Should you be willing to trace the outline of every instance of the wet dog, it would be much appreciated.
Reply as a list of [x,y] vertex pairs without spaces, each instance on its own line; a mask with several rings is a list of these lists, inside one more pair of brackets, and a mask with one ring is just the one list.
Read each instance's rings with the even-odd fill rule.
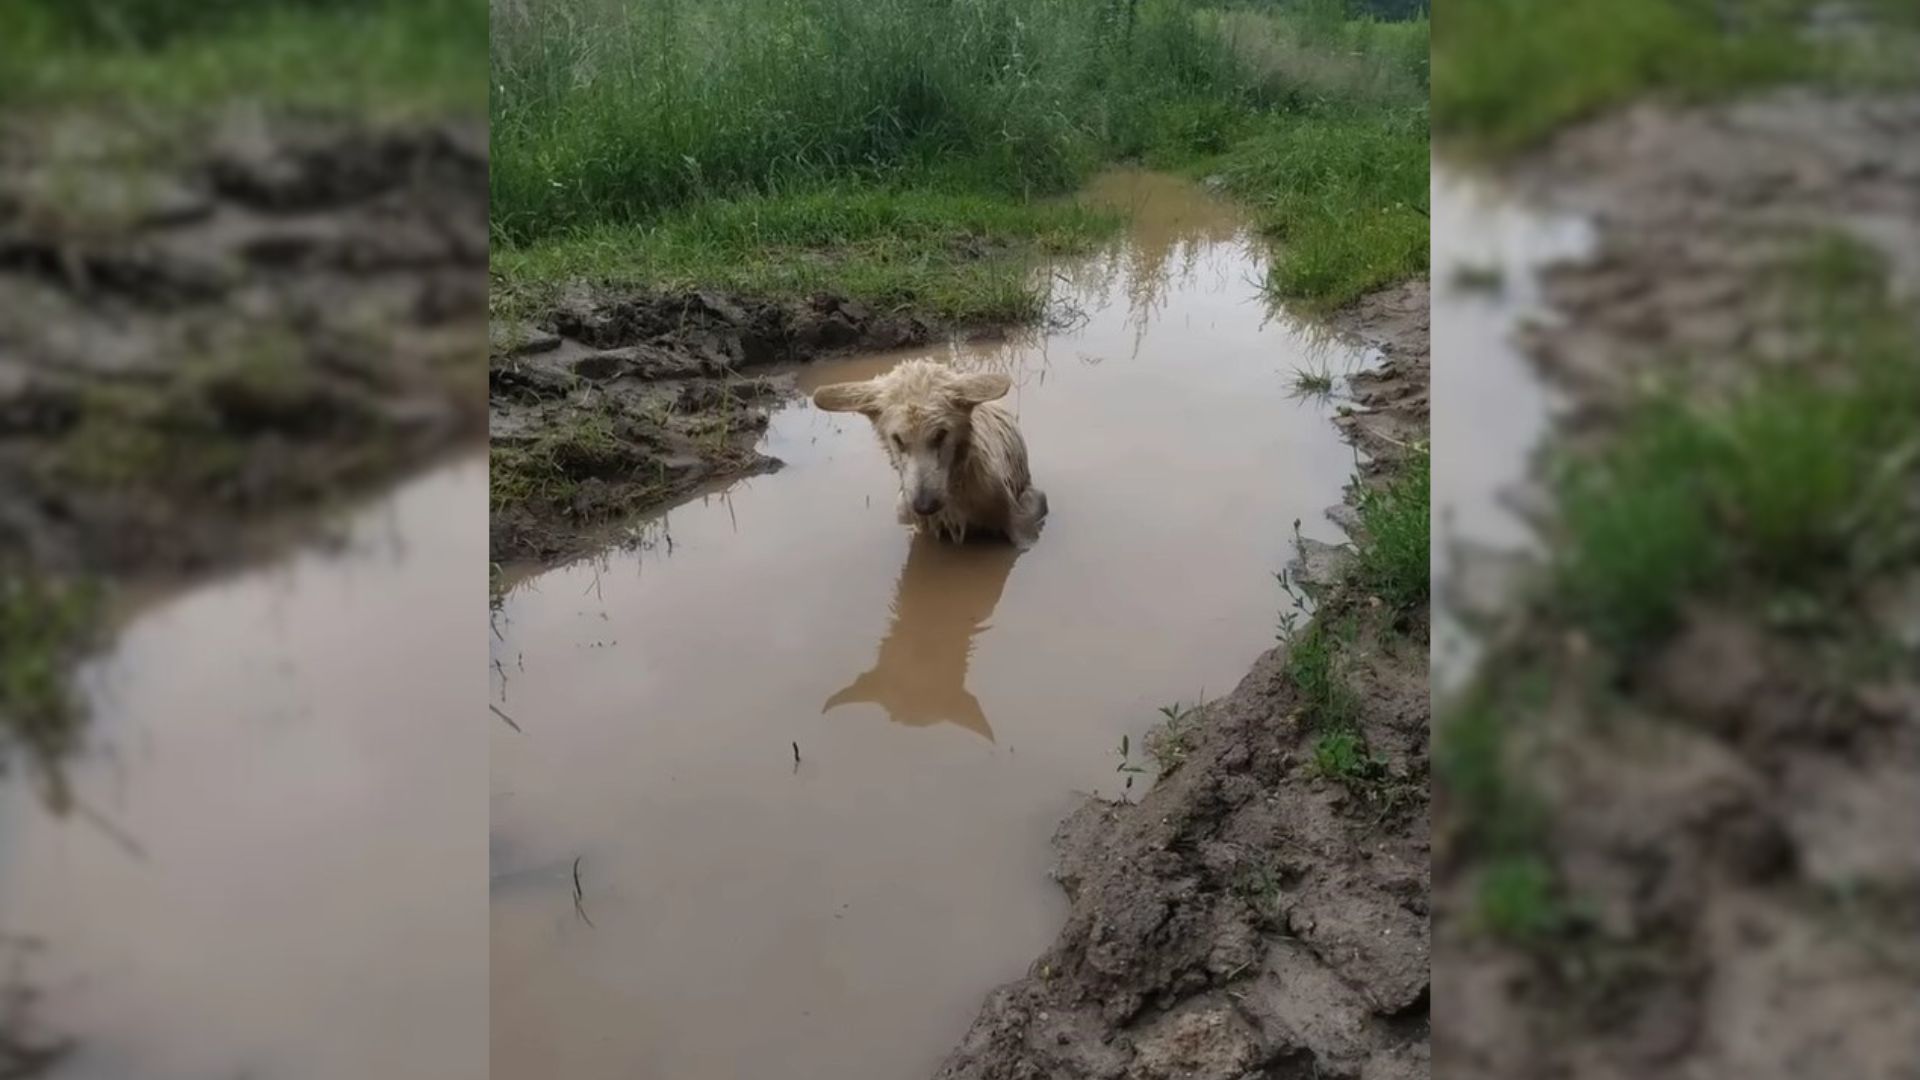
[[1004,537],[1022,550],[1035,542],[1048,510],[1046,496],[1031,484],[1026,446],[1012,415],[997,402],[1011,390],[1011,378],[996,372],[963,373],[933,361],[915,359],[867,381],[823,386],[814,392],[813,402],[824,411],[859,412],[871,421],[900,479],[897,513],[901,522],[955,543],[980,535]]

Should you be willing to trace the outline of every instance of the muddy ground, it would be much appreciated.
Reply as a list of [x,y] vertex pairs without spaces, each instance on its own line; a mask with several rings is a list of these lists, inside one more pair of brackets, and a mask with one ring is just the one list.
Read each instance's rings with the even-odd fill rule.
[[[377,129],[235,111],[218,119],[150,126],[102,114],[12,112],[0,120],[0,775],[27,760],[55,810],[69,810],[59,761],[81,744],[86,717],[66,687],[69,670],[102,641],[110,608],[75,598],[106,595],[94,585],[162,586],[284,549],[289,527],[483,432],[479,366],[486,299],[487,138],[483,122]],[[71,1044],[36,1024],[26,961],[40,943],[0,936],[0,1076],[40,1076]]]
[[[1358,726],[1385,765],[1385,777],[1363,792],[1319,773],[1284,647],[1264,654],[1232,694],[1177,720],[1150,741],[1164,774],[1137,804],[1090,799],[1059,827],[1055,875],[1071,901],[1066,927],[1025,978],[993,991],[967,1036],[939,1070],[943,1080],[1239,1080],[1256,1077],[1423,1077],[1428,1075],[1428,615],[1392,616],[1374,599],[1323,568],[1319,620],[1353,617],[1358,627],[1342,673],[1360,698]],[[1336,327],[1382,349],[1378,370],[1355,379],[1340,425],[1369,457],[1358,482],[1375,483],[1423,439],[1428,425],[1427,284],[1422,280],[1372,295],[1336,319]]]
[[[1559,674],[1511,760],[1545,801],[1546,853],[1579,913],[1568,933],[1530,948],[1500,942],[1475,930],[1474,870],[1463,811],[1442,801],[1435,836],[1438,1061],[1445,1072],[1494,1078],[1917,1077],[1920,1040],[1920,854],[1909,825],[1920,816],[1920,572],[1911,546],[1905,559],[1855,577],[1837,577],[1815,623],[1783,618],[1774,596],[1722,597],[1693,604],[1678,632],[1592,693],[1583,636],[1530,603],[1522,580],[1491,619],[1490,669],[1546,666]],[[1796,91],[1733,105],[1678,110],[1646,106],[1570,129],[1513,171],[1514,179],[1548,205],[1593,215],[1600,244],[1590,260],[1553,270],[1544,284],[1559,319],[1528,334],[1528,350],[1572,404],[1566,425],[1551,437],[1573,447],[1617,431],[1646,375],[1677,378],[1683,394],[1712,399],[1771,363],[1829,363],[1794,326],[1775,268],[1809,229],[1842,229],[1886,253],[1895,288],[1911,298],[1920,284],[1920,97],[1830,99]],[[1911,520],[1920,522],[1920,476],[1907,472]]]
[[261,518],[320,503],[416,465],[435,449],[480,432],[479,329],[485,308],[487,145],[483,122],[379,130],[237,112],[193,127],[146,128],[97,116],[10,116],[0,123],[0,556],[33,569],[114,577],[177,575],[227,564],[253,550]]
[[933,331],[925,321],[823,294],[804,301],[779,302],[705,292],[664,294],[579,287],[540,317],[526,321],[495,321],[490,340],[490,421],[493,466],[492,551],[495,561],[554,560],[604,544],[606,524],[664,504],[701,486],[779,467],[779,462],[755,450],[774,405],[794,392],[793,379],[780,368],[840,353],[897,348],[929,341]]

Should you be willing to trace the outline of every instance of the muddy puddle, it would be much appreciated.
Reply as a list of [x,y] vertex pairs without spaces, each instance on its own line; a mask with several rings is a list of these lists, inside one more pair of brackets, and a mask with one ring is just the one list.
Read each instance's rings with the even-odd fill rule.
[[64,1080],[393,1077],[457,1080],[486,1074],[483,924],[473,891],[485,870],[478,821],[485,746],[472,737],[481,702],[472,686],[486,463],[476,455],[425,474],[339,524],[332,543],[144,607],[81,679],[93,709],[89,752],[70,771],[84,813],[55,820],[19,779],[0,784],[0,931],[24,964],[16,974],[40,994],[33,1020],[48,1034],[72,1037],[73,1049],[50,1075]]
[[1032,551],[916,542],[894,520],[895,480],[866,421],[794,402],[773,415],[763,449],[787,465],[639,524],[623,546],[519,582],[494,615],[494,704],[518,729],[496,719],[492,741],[492,1065],[495,1078],[822,1076],[892,1080],[931,1073],[994,985],[1018,976],[1058,931],[1065,901],[1047,877],[1050,835],[1081,792],[1144,792],[1142,737],[1167,705],[1225,694],[1273,639],[1295,519],[1310,536],[1336,537],[1324,517],[1354,465],[1323,404],[1289,399],[1296,368],[1347,370],[1361,355],[1272,314],[1257,294],[1265,256],[1234,209],[1184,181],[1138,172],[1104,176],[1088,196],[1133,212],[1131,232],[1098,256],[1053,270],[1081,319],[1052,332],[820,364],[801,371],[802,388],[875,374],[915,354],[1005,371],[1052,518]]
[[1590,225],[1581,219],[1534,210],[1487,179],[1435,164],[1432,182],[1434,285],[1431,302],[1435,353],[1453,359],[1434,381],[1434,440],[1444,451],[1437,456],[1432,480],[1438,543],[1433,549],[1436,606],[1432,667],[1435,692],[1446,695],[1468,678],[1477,654],[1468,624],[1473,616],[1499,607],[1508,559],[1536,543],[1526,517],[1526,490],[1534,452],[1557,408],[1553,394],[1521,350],[1516,336],[1525,323],[1549,318],[1540,293],[1539,273],[1551,263],[1580,257],[1593,243]]

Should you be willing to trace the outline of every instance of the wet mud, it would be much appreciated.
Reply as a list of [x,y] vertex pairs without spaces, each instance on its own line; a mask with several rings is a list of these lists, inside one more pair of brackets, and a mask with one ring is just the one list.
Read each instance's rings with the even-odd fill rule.
[[361,491],[480,431],[477,327],[484,309],[486,142],[482,124],[380,130],[235,112],[197,127],[156,129],[90,117],[17,115],[0,124],[0,555],[38,570],[123,576],[190,574],[272,548],[251,526],[270,516]]
[[[1189,707],[1241,681],[1274,639],[1295,522],[1309,538],[1339,538],[1325,511],[1340,502],[1357,460],[1325,403],[1292,398],[1294,373],[1325,368],[1342,377],[1354,436],[1395,454],[1423,433],[1425,300],[1414,288],[1376,300],[1378,340],[1357,342],[1274,314],[1257,294],[1267,250],[1235,208],[1176,178],[1125,171],[1102,177],[1088,195],[1133,216],[1127,237],[1093,257],[1049,268],[1082,319],[1069,325],[834,358],[782,371],[797,392],[775,400],[753,451],[786,464],[626,522],[599,554],[546,570],[512,568],[494,617],[492,1062],[495,1076],[817,1075],[882,1080],[933,1073],[980,1013],[982,997],[1021,973],[1081,911],[1106,910],[1141,936],[1127,947],[1141,974],[1089,972],[1087,986],[1136,990],[1143,1004],[1103,1022],[1116,1034],[1194,989],[1191,947],[1151,928],[1163,901],[1181,907],[1174,926],[1229,929],[1244,960],[1287,931],[1256,879],[1311,893],[1294,918],[1329,956],[1379,929],[1412,936],[1406,949],[1368,950],[1346,970],[1378,986],[1374,1006],[1342,991],[1322,1015],[1330,1060],[1361,1060],[1391,1042],[1413,1056],[1424,1003],[1424,831],[1417,802],[1401,802],[1390,817],[1304,775],[1282,688],[1253,677],[1215,740]],[[894,520],[895,478],[865,419],[813,409],[805,393],[925,356],[1013,376],[1013,407],[1054,511],[1034,548],[935,544],[912,536]],[[1155,877],[1124,895],[1096,885],[1097,860],[1084,860],[1071,906],[1048,876],[1050,834],[1092,792],[1101,815],[1074,814],[1076,836],[1135,798],[1195,801],[1184,836],[1204,838],[1217,874],[1186,888]],[[1359,662],[1377,668],[1367,733],[1409,781],[1424,769],[1425,644],[1365,633]],[[1165,707],[1192,726],[1192,754],[1149,796],[1152,776],[1188,744],[1154,734]],[[1242,794],[1272,780],[1313,823],[1295,834],[1276,803]],[[982,1067],[1022,1068],[1012,1037],[965,1052]],[[1351,1007],[1381,1019],[1348,1043],[1332,1032]],[[1226,963],[1226,989],[1271,985]],[[1132,834],[1111,838],[1117,860],[1139,857]],[[994,1012],[977,1029],[1014,1030]]]
[[[1444,1070],[1489,1077],[1909,1076],[1920,1039],[1920,959],[1913,950],[1920,872],[1905,824],[1920,810],[1920,639],[1911,632],[1919,606],[1912,555],[1847,575],[1822,602],[1834,621],[1812,627],[1768,612],[1762,596],[1692,603],[1673,636],[1628,664],[1611,694],[1584,693],[1573,676],[1546,697],[1521,758],[1546,802],[1546,852],[1583,911],[1581,934],[1538,950],[1500,943],[1473,930],[1473,883],[1457,809],[1442,806],[1435,851],[1441,1016],[1435,1054]],[[1732,105],[1679,109],[1645,106],[1570,129],[1511,174],[1523,192],[1596,222],[1592,255],[1548,270],[1544,295],[1558,317],[1531,329],[1521,341],[1568,408],[1549,440],[1575,449],[1618,432],[1651,375],[1700,400],[1713,400],[1773,365],[1838,363],[1808,344],[1776,269],[1812,233],[1837,229],[1885,255],[1896,294],[1912,299],[1920,278],[1920,99],[1827,97],[1791,91]],[[1581,639],[1536,606],[1508,606],[1489,637],[1494,664],[1547,657],[1577,673]],[[1862,642],[1875,642],[1880,662],[1862,662]]]
[[490,423],[494,462],[492,549],[496,561],[551,560],[588,551],[604,538],[606,524],[661,506],[700,487],[779,467],[779,461],[757,450],[772,410],[793,392],[787,366],[837,354],[898,348],[930,341],[931,327],[912,315],[880,313],[864,305],[823,294],[802,302],[776,302],[710,293],[602,295],[583,286],[537,320],[497,322],[490,341]]

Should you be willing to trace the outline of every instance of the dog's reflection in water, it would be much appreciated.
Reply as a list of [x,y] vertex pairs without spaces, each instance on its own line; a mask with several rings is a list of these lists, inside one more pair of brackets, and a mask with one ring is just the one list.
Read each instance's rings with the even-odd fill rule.
[[994,735],[979,702],[965,685],[975,637],[986,628],[1020,552],[1005,542],[947,543],[919,533],[913,539],[895,591],[891,623],[872,667],[826,701],[822,712],[847,704],[868,703],[880,705],[894,722],[915,726],[951,721],[992,741]]

